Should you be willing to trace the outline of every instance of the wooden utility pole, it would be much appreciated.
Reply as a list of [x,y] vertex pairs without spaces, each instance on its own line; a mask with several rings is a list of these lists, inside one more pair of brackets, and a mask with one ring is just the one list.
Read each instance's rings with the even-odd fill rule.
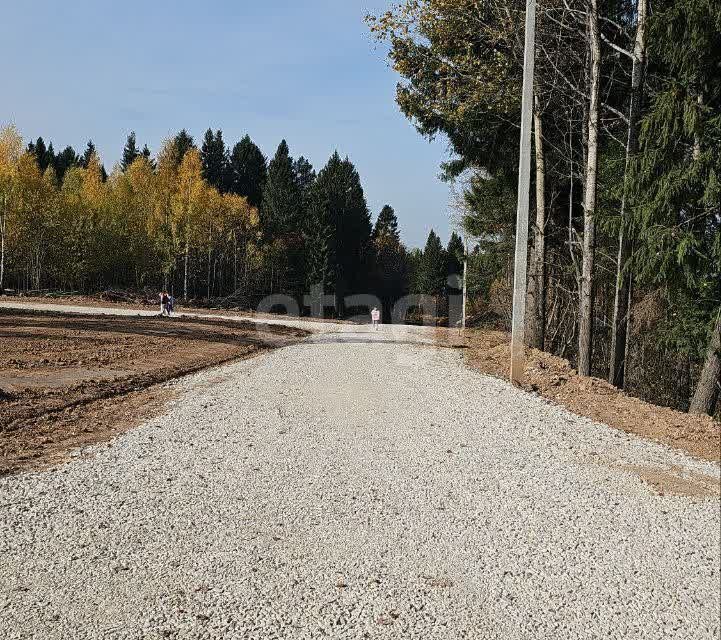
[[511,383],[520,384],[524,368],[524,342],[528,238],[531,149],[531,134],[533,103],[534,68],[535,56],[535,18],[536,4],[535,0],[526,0],[524,62],[520,146],[515,257],[511,351]]
[[462,313],[461,329],[465,331],[466,325],[466,315],[467,293],[467,275],[468,253],[468,244],[466,240],[464,243],[464,252],[463,275],[462,286],[463,284]]

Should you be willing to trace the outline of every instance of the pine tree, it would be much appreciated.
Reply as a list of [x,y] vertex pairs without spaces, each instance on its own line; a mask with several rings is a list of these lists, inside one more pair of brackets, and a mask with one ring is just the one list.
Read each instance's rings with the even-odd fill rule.
[[250,205],[260,209],[262,202],[262,195],[267,176],[267,159],[247,134],[233,148],[230,158],[230,183],[229,188],[233,193],[247,198]]
[[179,166],[186,152],[195,147],[194,139],[184,128],[174,137],[174,142],[176,149],[175,157]]
[[203,170],[203,177],[208,183],[222,193],[227,191],[229,179],[228,156],[221,130],[216,130],[215,135],[209,127],[205,134],[200,153]]
[[123,152],[121,163],[122,172],[125,172],[128,168],[140,155],[140,153],[137,148],[136,141],[136,135],[134,131],[131,131],[127,139]]
[[299,228],[299,221],[301,194],[295,175],[293,160],[289,154],[289,149],[286,141],[282,139],[274,157],[269,164],[267,178],[263,190],[263,206],[261,212],[261,221],[266,239],[272,239],[280,237]]

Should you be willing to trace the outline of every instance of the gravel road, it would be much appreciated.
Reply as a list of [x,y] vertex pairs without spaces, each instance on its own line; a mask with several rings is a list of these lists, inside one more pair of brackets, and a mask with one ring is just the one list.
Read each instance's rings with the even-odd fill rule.
[[638,468],[673,468],[718,478],[719,468],[581,418],[465,367],[458,351],[409,344],[419,335],[411,330],[373,333],[352,326],[259,357],[202,372],[173,383],[178,393],[167,413],[105,445],[89,449],[60,469],[0,479],[0,635],[4,638],[447,638],[675,638],[719,638],[720,518],[717,498],[659,497],[633,471]]
[[[172,314],[176,317],[233,320],[240,320],[261,325],[278,325],[318,332],[343,333],[355,333],[359,331],[358,324],[328,321],[317,319],[311,320],[271,314],[255,315],[244,315],[240,312],[225,314],[217,312],[181,311]],[[25,309],[39,311],[53,311],[66,313],[120,316],[139,316],[154,317],[159,315],[159,310],[139,309],[123,307],[108,307],[58,303],[26,302],[12,299],[10,300],[0,300],[0,308]],[[376,334],[374,340],[379,341],[389,341],[396,342],[405,340],[420,343],[432,344],[434,340],[434,328],[422,326],[410,327],[403,325],[385,325],[383,333]]]

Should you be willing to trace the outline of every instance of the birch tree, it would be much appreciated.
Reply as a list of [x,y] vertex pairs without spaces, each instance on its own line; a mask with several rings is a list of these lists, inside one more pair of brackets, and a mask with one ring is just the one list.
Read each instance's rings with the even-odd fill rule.
[[618,245],[617,270],[611,340],[611,354],[608,381],[620,388],[624,387],[627,362],[627,345],[632,275],[629,265],[632,249],[632,230],[628,213],[631,163],[638,152],[638,130],[642,104],[646,59],[646,24],[648,12],[648,0],[637,0],[636,9],[636,31],[632,52],[622,52],[632,60],[631,80],[624,176],[621,206]]
[[592,367],[594,295],[594,269],[596,245],[596,213],[599,131],[599,111],[601,72],[601,42],[599,24],[598,0],[589,0],[586,10],[589,56],[587,135],[586,148],[586,162],[584,180],[583,219],[583,243],[582,266],[580,289],[579,314],[578,373],[583,376],[590,376]]
[[4,292],[4,285],[8,230],[17,192],[17,167],[22,151],[22,138],[13,124],[0,129],[0,293]]
[[203,181],[201,160],[199,151],[193,148],[186,152],[178,170],[177,179],[177,187],[172,199],[172,205],[176,232],[182,246],[183,260],[183,298],[188,299],[188,282],[190,255],[192,247],[197,244],[203,233],[201,228],[203,216],[210,217],[206,209],[209,196],[209,186]]

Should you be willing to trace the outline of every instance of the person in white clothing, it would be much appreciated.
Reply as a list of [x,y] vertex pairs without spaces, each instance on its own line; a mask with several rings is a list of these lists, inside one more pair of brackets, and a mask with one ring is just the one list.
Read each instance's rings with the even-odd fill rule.
[[376,331],[377,329],[378,331],[378,327],[380,319],[380,311],[375,307],[374,307],[371,312],[371,315],[372,325]]

